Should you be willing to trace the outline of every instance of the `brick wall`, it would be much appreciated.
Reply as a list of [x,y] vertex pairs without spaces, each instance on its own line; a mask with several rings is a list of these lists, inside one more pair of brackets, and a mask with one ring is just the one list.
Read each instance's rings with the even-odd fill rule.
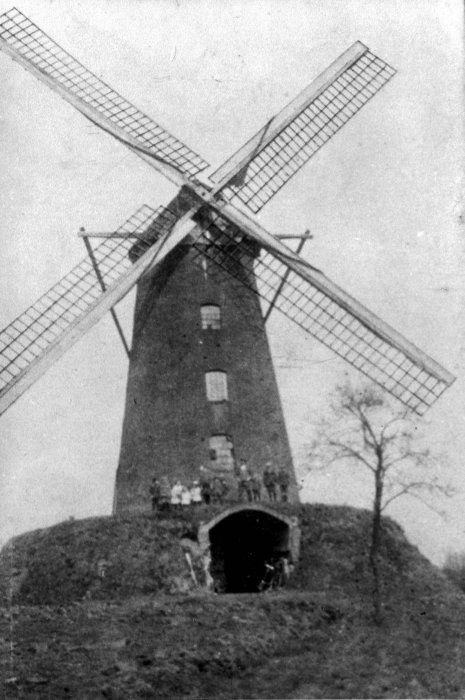
[[[291,473],[290,501],[298,500],[290,450],[267,339],[257,296],[245,288],[240,282],[210,263],[203,267],[194,261],[194,250],[187,244],[177,248],[163,263],[162,268],[139,284],[137,296],[131,360],[130,362],[121,450],[116,482],[115,512],[144,511],[150,509],[149,488],[153,476],[165,475],[189,483],[197,477],[200,465],[212,465],[208,441],[213,434],[225,434],[231,438],[236,459],[245,458],[255,471],[262,472],[267,461],[272,461],[276,468],[283,466]],[[228,402],[210,403],[206,396],[205,373],[217,370],[227,372]],[[202,329],[200,308],[206,304],[219,305],[221,312],[221,330]]]

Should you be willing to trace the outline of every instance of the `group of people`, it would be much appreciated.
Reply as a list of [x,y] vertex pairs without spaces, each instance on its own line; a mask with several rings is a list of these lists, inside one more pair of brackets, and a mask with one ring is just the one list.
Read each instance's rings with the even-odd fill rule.
[[262,483],[265,488],[269,502],[287,502],[290,479],[289,472],[281,467],[277,472],[270,461],[266,464],[262,479],[259,475],[250,468],[245,460],[241,460],[237,473],[238,481],[238,493],[240,501],[256,502],[261,500],[262,488]]
[[218,503],[222,504],[228,490],[228,486],[223,478],[216,476],[212,479],[208,478],[206,474],[202,472],[203,467],[201,467],[199,480],[195,480],[188,486],[182,483],[180,479],[176,479],[172,485],[167,477],[163,476],[159,479],[154,476],[149,489],[152,507],[152,512],[161,511],[166,511],[170,509],[181,509],[185,507],[196,506],[203,504]]
[[[200,466],[199,477],[188,486],[177,479],[171,484],[167,476],[154,477],[149,488],[153,512],[195,506],[202,504],[223,504],[232,489],[234,493],[234,484],[229,483],[226,479],[219,475],[212,476],[204,466]],[[270,461],[266,464],[262,477],[247,464],[246,460],[241,460],[235,472],[237,483],[237,496],[240,502],[258,502],[262,500],[262,485],[265,489],[268,501],[273,502],[288,502],[288,492],[290,480],[289,472],[281,467],[277,472]]]

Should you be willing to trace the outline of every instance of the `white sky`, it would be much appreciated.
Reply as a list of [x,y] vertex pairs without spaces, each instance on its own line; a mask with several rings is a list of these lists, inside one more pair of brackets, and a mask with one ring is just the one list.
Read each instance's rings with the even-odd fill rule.
[[[214,165],[219,165],[357,38],[399,71],[396,76],[272,201],[258,217],[271,232],[301,232],[309,227],[316,238],[306,246],[304,257],[459,377],[454,385],[428,413],[430,448],[444,455],[444,477],[456,484],[458,495],[446,503],[446,521],[406,498],[388,511],[404,526],[409,538],[438,563],[448,550],[465,549],[463,520],[465,480],[461,457],[465,451],[464,332],[462,317],[464,285],[459,273],[462,255],[462,33],[462,5],[454,0],[405,0],[243,1],[18,0],[19,8],[88,67]],[[140,160],[96,127],[0,52],[0,205],[2,213],[0,224],[0,325],[5,326],[84,255],[83,243],[75,237],[79,227],[110,231],[144,203],[155,205],[167,202],[174,189]],[[123,413],[127,360],[109,316],[102,321],[0,419],[1,496],[0,539],[66,518],[110,513]],[[296,465],[303,477],[313,422],[326,408],[333,387],[347,375],[355,376],[350,367],[276,313],[269,321],[269,335]],[[369,489],[362,476],[332,473],[306,476],[304,496],[313,501],[369,506]],[[117,307],[127,334],[130,338],[133,294]],[[11,8],[10,0],[0,0],[0,13]]]

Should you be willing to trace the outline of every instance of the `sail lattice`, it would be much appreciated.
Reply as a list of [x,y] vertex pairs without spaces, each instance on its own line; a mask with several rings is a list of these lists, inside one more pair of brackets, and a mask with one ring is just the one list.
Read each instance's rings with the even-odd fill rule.
[[182,171],[186,176],[192,176],[208,166],[207,162],[116,92],[69,54],[15,7],[0,16],[0,49],[2,41],[40,71],[57,83],[63,88],[128,134],[156,156]]
[[397,71],[368,50],[348,67],[263,148],[248,163],[221,191],[223,197],[229,201],[241,201],[254,213],[258,212],[324,144],[330,140],[393,76]]
[[[432,360],[428,363],[403,349],[378,333],[375,327],[363,321],[329,295],[290,268],[283,259],[263,248],[257,257],[257,243],[246,238],[239,230],[217,214],[210,213],[212,223],[204,230],[209,233],[195,244],[199,258],[205,256],[230,274],[238,278],[267,303],[273,303],[276,308],[307,332],[420,415],[437,400],[454,379],[445,371],[441,372],[431,368],[437,364]],[[254,260],[254,275],[248,274],[252,260]]]
[[[85,257],[31,306],[0,332],[0,392],[36,359],[79,317],[86,313],[90,306],[102,293],[102,288],[89,257]],[[170,231],[177,220],[178,216],[166,208],[161,207],[156,210],[144,204],[117,230],[118,234],[127,235],[129,238],[109,238],[102,241],[93,251],[104,285],[108,287],[122,276],[132,265],[129,253],[135,242],[134,235],[141,235],[136,244],[138,255],[142,253],[157,240]]]

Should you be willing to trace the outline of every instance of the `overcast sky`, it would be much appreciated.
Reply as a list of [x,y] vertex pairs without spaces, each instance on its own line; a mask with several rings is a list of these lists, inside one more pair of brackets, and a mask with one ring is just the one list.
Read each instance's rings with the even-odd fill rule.
[[[230,2],[115,0],[18,0],[18,7],[73,55],[216,167],[357,39],[398,70],[397,76],[312,159],[258,216],[272,233],[311,230],[315,237],[304,250],[304,257],[459,377],[427,415],[430,448],[444,455],[444,477],[456,483],[457,495],[446,503],[447,520],[404,498],[388,511],[403,525],[409,538],[437,563],[448,550],[464,550],[465,442],[464,342],[461,225],[462,151],[462,4],[453,0],[355,0]],[[120,144],[94,126],[5,55],[0,53],[0,193],[1,327],[11,321],[84,255],[83,243],[75,234],[81,225],[92,231],[114,229],[143,203],[155,206],[169,201],[173,187]],[[124,351],[109,318],[105,318],[0,418],[1,496],[0,539],[67,518],[110,513],[119,448],[127,367]],[[305,474],[306,452],[315,419],[324,413],[335,385],[355,371],[277,313],[269,321],[269,336],[295,460],[306,500],[369,506],[369,488],[363,474]],[[126,332],[130,338],[134,297],[132,293],[117,307]],[[8,0],[0,0],[0,13],[12,7]]]

